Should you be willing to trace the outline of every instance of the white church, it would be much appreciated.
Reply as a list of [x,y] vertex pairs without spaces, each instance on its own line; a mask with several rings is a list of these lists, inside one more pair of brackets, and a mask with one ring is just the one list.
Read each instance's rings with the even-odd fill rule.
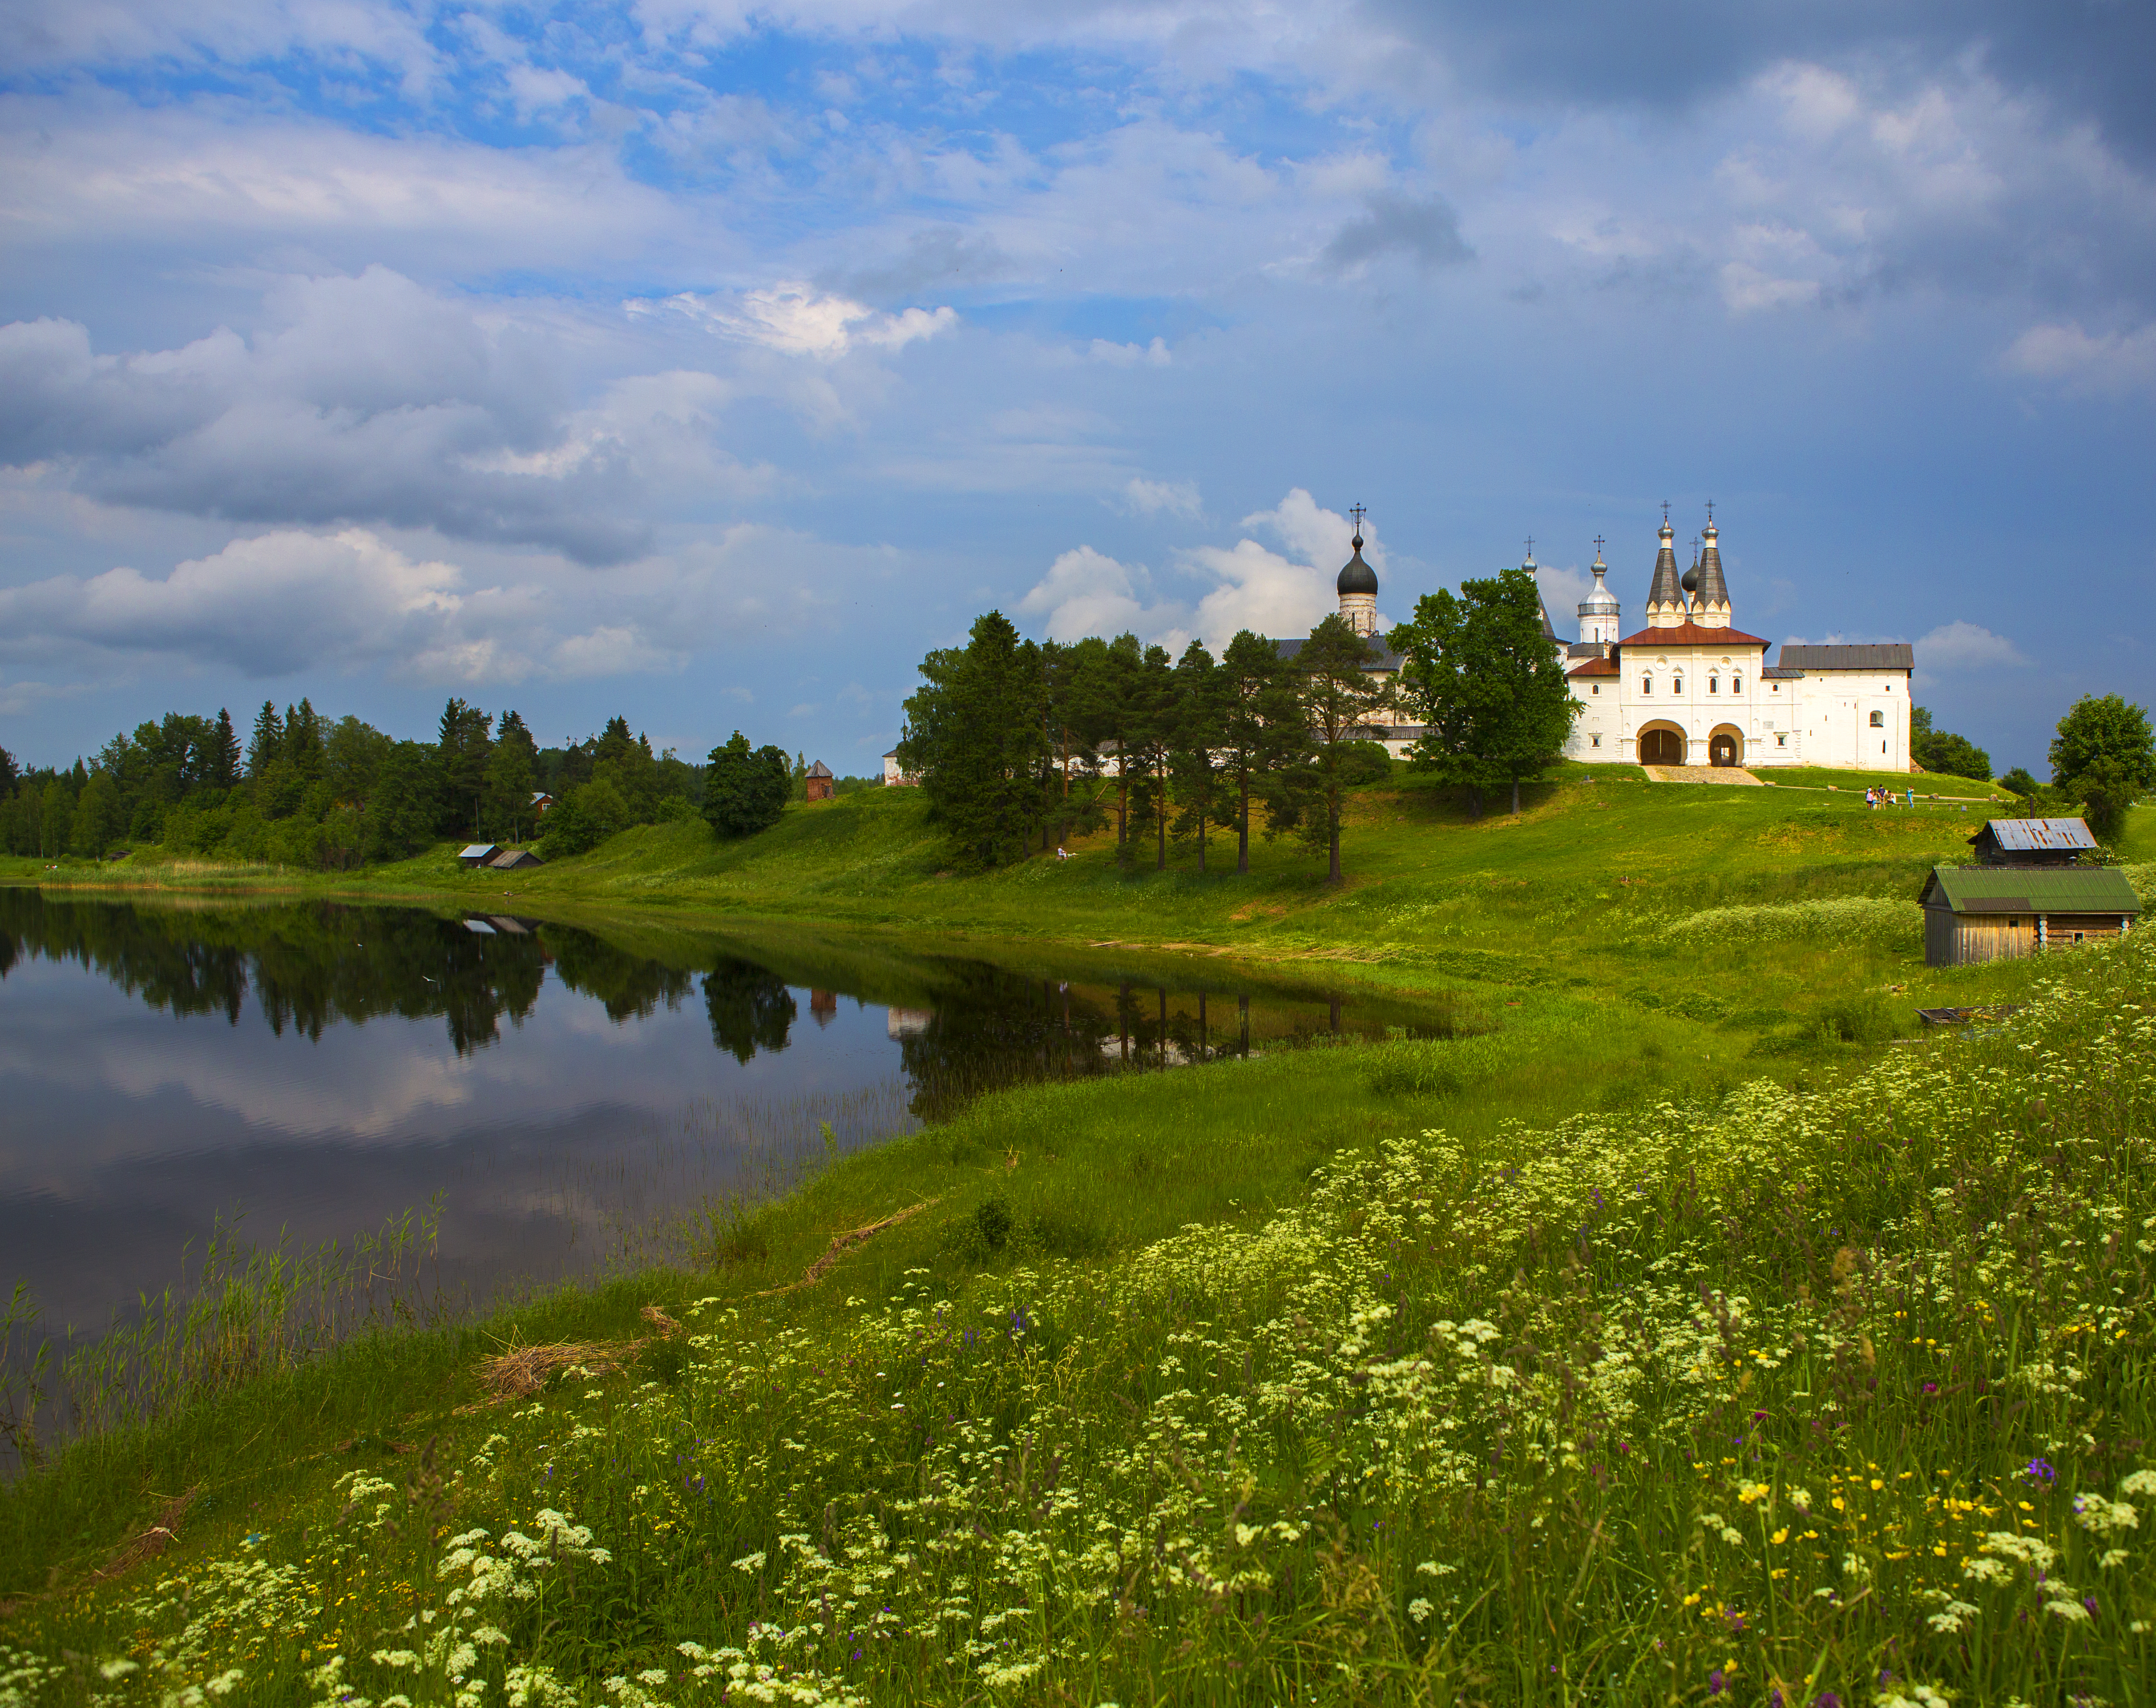
[[[1545,605],[1543,626],[1565,658],[1578,711],[1564,756],[1582,762],[1757,768],[1796,765],[1908,772],[1912,649],[1907,643],[1782,646],[1778,663],[1767,661],[1772,642],[1736,628],[1711,510],[1694,563],[1680,573],[1666,510],[1645,609],[1645,627],[1624,636],[1620,602],[1608,588],[1598,540],[1592,591],[1578,606],[1579,639],[1569,644],[1555,635]],[[1391,676],[1402,661],[1377,634],[1377,576],[1362,557],[1359,531],[1337,583],[1340,614],[1379,647],[1373,674]],[[1401,757],[1422,730],[1394,711],[1369,733]],[[1537,569],[1531,551],[1522,568]]]

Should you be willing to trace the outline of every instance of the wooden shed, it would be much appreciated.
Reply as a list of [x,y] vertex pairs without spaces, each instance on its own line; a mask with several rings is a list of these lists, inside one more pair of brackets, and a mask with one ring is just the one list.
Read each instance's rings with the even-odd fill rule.
[[805,779],[805,799],[810,802],[832,799],[834,779],[832,772],[819,760],[808,766]]
[[1938,867],[1928,878],[1919,899],[1925,910],[1927,965],[1959,965],[2025,957],[2051,947],[2118,937],[2132,929],[2141,907],[2125,875],[2113,869],[1994,867]]
[[501,851],[499,844],[475,843],[465,846],[460,850],[458,858],[460,864],[469,869],[491,863]]
[[2079,818],[1993,819],[1969,840],[1979,864],[2024,867],[2060,867],[2074,865],[2098,850],[2098,844],[2084,820]]
[[490,869],[500,870],[513,870],[539,867],[545,864],[542,859],[528,849],[503,849],[485,863]]

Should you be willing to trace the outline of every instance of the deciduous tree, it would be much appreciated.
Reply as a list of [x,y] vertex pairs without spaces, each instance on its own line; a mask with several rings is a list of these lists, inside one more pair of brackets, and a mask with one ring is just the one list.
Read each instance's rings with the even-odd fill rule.
[[2142,792],[2156,786],[2156,741],[2146,709],[2113,694],[2079,699],[2058,724],[2049,754],[2056,785],[2085,803],[2091,828],[2107,841],[2114,840],[2124,828],[2127,810]]
[[[732,839],[755,834],[778,823],[790,793],[788,759],[781,748],[769,744],[753,749],[737,729],[727,741],[711,752],[703,801],[703,816],[718,835]],[[603,779],[587,787],[600,787]]]
[[1540,598],[1532,573],[1515,567],[1492,577],[1465,581],[1459,597],[1443,588],[1419,600],[1414,619],[1393,629],[1388,641],[1404,658],[1397,685],[1401,700],[1426,728],[1415,749],[1415,762],[1447,783],[1466,787],[1479,815],[1482,790],[1510,782],[1512,813],[1518,813],[1520,780],[1547,768],[1560,757],[1577,710],[1555,641],[1543,632]]

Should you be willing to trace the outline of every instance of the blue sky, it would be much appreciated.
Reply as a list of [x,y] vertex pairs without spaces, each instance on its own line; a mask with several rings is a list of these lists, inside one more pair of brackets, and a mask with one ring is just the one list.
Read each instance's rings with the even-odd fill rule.
[[1738,626],[1775,639],[1908,639],[1939,721],[2041,772],[2050,725],[2083,691],[2156,698],[2149,604],[2156,394],[2156,26],[2143,7],[1663,3],[1634,7],[941,0],[555,7],[94,0],[0,12],[0,743],[28,762],[63,763],[150,715],[297,699],[420,735],[454,692],[561,741],[619,711],[659,743],[700,754],[734,729],[862,772],[893,742],[919,657],[998,604],[1036,635],[1136,630],[1149,640],[1302,631],[1329,607],[1351,503],[1368,505],[1383,615],[1405,618],[1419,592],[1517,561],[1530,534],[1563,631],[1600,534],[1629,625],[1639,618],[1664,498],[1687,538],[1714,499]]

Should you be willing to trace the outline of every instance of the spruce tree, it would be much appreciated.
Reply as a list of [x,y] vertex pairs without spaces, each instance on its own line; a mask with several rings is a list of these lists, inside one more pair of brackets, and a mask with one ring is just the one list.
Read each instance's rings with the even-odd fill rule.
[[281,752],[284,734],[284,723],[272,701],[265,700],[255,720],[247,757],[247,771],[250,779],[259,779]]
[[228,710],[221,708],[217,718],[208,759],[208,782],[215,787],[228,790],[237,783],[241,760],[239,747]]

